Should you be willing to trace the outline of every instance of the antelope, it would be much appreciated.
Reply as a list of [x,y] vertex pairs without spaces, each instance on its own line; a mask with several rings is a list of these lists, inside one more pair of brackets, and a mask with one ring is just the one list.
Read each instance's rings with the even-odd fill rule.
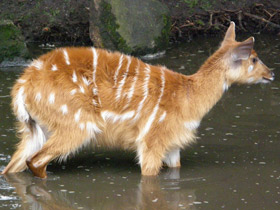
[[209,57],[195,74],[186,76],[172,71],[163,66],[152,66],[136,58],[116,52],[110,52],[102,49],[79,47],[81,48],[62,48],[54,50],[33,61],[16,82],[12,90],[12,108],[18,120],[18,130],[21,140],[9,163],[1,174],[19,172],[29,168],[36,177],[47,178],[46,168],[49,162],[55,159],[64,160],[70,155],[74,154],[81,148],[91,143],[97,145],[112,148],[128,149],[136,151],[142,175],[147,176],[156,176],[164,164],[170,167],[180,167],[180,149],[196,141],[196,131],[203,117],[217,102],[231,85],[235,83],[243,84],[268,83],[274,80],[274,75],[266,65],[262,63],[253,49],[254,41],[253,36],[242,42],[235,41],[235,23],[231,22],[223,40],[217,51]]

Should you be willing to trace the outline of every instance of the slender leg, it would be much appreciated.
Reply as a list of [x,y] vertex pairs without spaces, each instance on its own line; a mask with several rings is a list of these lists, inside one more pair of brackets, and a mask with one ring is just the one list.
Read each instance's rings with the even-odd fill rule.
[[26,162],[29,168],[35,176],[42,178],[46,178],[47,177],[46,170],[48,163],[54,159],[59,157],[66,158],[70,153],[74,152],[87,142],[85,139],[88,139],[80,133],[79,132],[75,133],[65,133],[57,132],[57,134],[53,134],[50,138],[44,145],[41,150],[40,150],[36,153],[29,159]]
[[180,161],[180,149],[175,149],[170,151],[165,155],[165,156],[163,160],[163,161],[168,167],[173,168],[179,167],[181,166]]
[[143,142],[139,145],[138,149],[138,153],[139,161],[141,167],[141,171],[142,175],[147,176],[157,176],[162,166],[162,162],[163,154],[164,154],[163,150],[160,146],[156,147],[147,147],[145,143]]

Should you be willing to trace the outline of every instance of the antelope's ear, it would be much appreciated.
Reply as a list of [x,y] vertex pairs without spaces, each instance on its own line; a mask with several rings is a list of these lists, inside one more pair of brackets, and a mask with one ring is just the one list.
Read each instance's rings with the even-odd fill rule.
[[235,31],[235,24],[232,20],[230,23],[230,24],[229,28],[228,28],[223,41],[222,44],[223,46],[226,42],[231,41],[235,41],[235,36],[236,38]]
[[246,40],[242,42],[236,47],[233,50],[232,55],[233,61],[243,60],[247,60],[250,56],[254,45],[254,37],[251,37]]

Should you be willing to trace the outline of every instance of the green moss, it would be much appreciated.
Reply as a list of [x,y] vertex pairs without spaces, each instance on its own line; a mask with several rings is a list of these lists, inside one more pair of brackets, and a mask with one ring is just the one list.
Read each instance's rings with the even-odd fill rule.
[[104,1],[102,1],[100,5],[102,9],[101,8],[101,13],[100,20],[104,25],[99,27],[102,29],[101,34],[104,40],[103,43],[106,42],[106,44],[110,43],[112,41],[113,46],[110,46],[121,51],[125,53],[131,53],[132,49],[126,44],[126,42],[117,31],[120,26],[116,23],[116,19],[114,15],[112,13],[112,8],[110,4]]
[[169,43],[169,39],[171,30],[171,17],[168,15],[162,15],[164,24],[164,26],[161,31],[161,36],[155,39],[156,45],[160,51],[161,50],[166,49]]
[[4,60],[11,60],[15,57],[19,57],[28,58],[28,54],[27,49],[25,45],[24,40],[20,32],[16,27],[11,21],[3,20],[1,21],[0,22],[0,43],[1,41],[0,48],[0,63]]

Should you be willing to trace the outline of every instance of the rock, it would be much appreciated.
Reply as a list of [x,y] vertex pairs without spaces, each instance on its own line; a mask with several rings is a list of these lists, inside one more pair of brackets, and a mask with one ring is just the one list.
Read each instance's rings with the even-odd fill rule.
[[18,61],[20,57],[21,58],[26,59],[29,57],[27,48],[22,35],[19,29],[14,25],[12,21],[8,20],[0,20],[0,63],[9,61],[10,62],[14,60],[14,59]]
[[164,50],[168,46],[171,24],[168,7],[156,0],[92,0],[91,4],[90,31],[90,37],[96,47],[101,47],[113,50],[118,50],[125,53],[132,54],[143,55],[149,53],[153,53]]

